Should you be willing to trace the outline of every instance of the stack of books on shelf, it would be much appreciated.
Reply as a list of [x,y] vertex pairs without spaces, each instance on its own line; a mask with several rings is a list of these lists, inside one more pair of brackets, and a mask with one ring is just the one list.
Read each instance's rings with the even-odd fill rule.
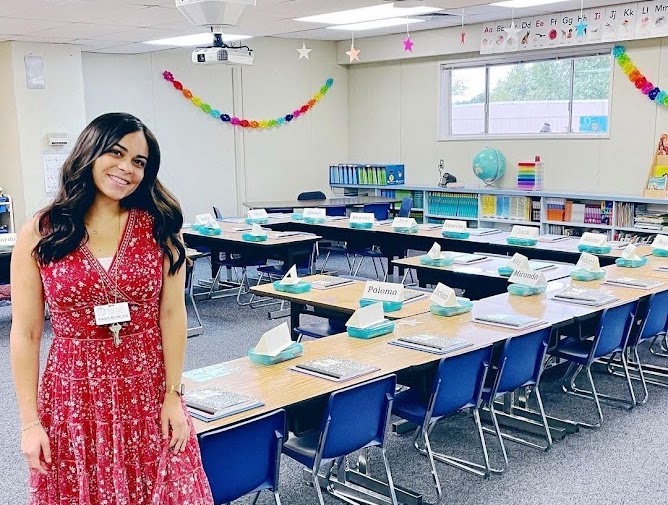
[[668,214],[665,207],[663,209],[654,207],[646,207],[642,210],[637,208],[634,218],[633,227],[635,228],[653,231],[662,232],[668,231]]
[[546,204],[546,217],[548,221],[566,221],[565,217],[566,199],[562,198],[545,198]]
[[413,200],[412,208],[417,209],[423,209],[424,205],[423,198],[423,191],[399,190],[392,190],[381,190],[381,196],[392,198],[402,199],[408,197],[412,198]]
[[648,206],[644,204],[637,204],[630,202],[618,202],[616,216],[616,226],[629,228],[634,227],[634,221],[636,212],[645,212]]
[[477,194],[450,193],[440,192],[428,192],[428,205],[429,213],[443,216],[469,218],[475,219],[478,215],[478,198]]
[[330,176],[330,184],[372,185],[387,185],[404,184],[404,165],[371,165],[349,164],[340,164],[329,166]]
[[526,221],[540,221],[540,204],[539,200],[534,201],[531,197],[510,196],[498,195],[482,195],[481,204],[482,202],[482,216],[484,217]]

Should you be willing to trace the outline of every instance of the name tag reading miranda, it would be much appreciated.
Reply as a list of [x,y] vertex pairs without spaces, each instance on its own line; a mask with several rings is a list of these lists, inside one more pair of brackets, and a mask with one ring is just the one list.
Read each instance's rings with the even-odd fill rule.
[[126,322],[131,320],[129,306],[128,302],[119,302],[121,303],[116,303],[94,306],[95,322],[98,326],[108,325],[116,323]]
[[401,284],[370,281],[366,281],[365,288],[361,298],[382,301],[403,301],[404,296],[404,286]]

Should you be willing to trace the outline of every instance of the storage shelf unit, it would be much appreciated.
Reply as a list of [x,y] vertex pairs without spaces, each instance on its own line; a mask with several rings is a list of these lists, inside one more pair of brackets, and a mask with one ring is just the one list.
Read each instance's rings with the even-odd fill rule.
[[[422,212],[425,219],[432,221],[448,219],[466,220],[471,227],[496,227],[509,228],[513,225],[541,226],[541,233],[553,233],[571,235],[578,235],[588,230],[606,233],[612,239],[632,239],[636,233],[641,241],[657,233],[668,234],[668,200],[653,199],[628,195],[617,196],[591,193],[571,193],[544,191],[527,191],[492,188],[444,188],[436,186],[401,186],[394,188],[383,186],[364,186],[344,184],[332,184],[332,192],[342,191],[349,195],[359,193],[373,195],[397,196],[410,195],[424,206],[420,210],[416,204],[414,212]],[[563,221],[548,218],[548,207],[551,217],[555,217],[554,208],[555,202],[567,204],[562,217],[578,216],[588,220],[592,219],[591,215],[582,216],[581,208],[601,210],[592,218],[599,222]],[[639,222],[649,223],[658,229],[652,230],[633,226]],[[502,211],[507,216],[491,215],[493,209]],[[471,208],[471,198],[477,203],[477,209]],[[662,213],[666,215],[664,230],[663,223]],[[493,195],[501,198],[491,199],[486,195]],[[521,219],[522,212],[529,219]],[[495,209],[491,204],[494,200],[497,205]]]

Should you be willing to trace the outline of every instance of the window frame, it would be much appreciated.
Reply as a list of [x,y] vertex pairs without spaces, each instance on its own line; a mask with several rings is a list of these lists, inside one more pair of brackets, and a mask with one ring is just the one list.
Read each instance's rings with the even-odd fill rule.
[[451,130],[452,105],[451,84],[451,70],[467,68],[485,68],[485,80],[484,127],[487,132],[489,128],[489,67],[543,61],[571,59],[570,95],[568,107],[569,111],[569,124],[572,128],[574,77],[574,66],[575,58],[610,55],[613,44],[603,44],[595,47],[587,46],[565,49],[556,49],[519,53],[492,55],[481,57],[443,61],[439,62],[439,91],[437,115],[437,141],[494,140],[535,139],[604,139],[609,138],[612,127],[611,117],[615,62],[611,56],[611,68],[608,95],[608,127],[605,133],[556,133],[492,134],[488,133],[452,135]]

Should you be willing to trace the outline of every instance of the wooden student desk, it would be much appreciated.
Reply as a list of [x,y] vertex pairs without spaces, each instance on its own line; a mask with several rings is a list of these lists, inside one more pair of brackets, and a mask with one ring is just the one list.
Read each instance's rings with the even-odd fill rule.
[[[441,282],[449,286],[464,289],[464,296],[473,300],[477,300],[507,291],[508,277],[501,276],[498,272],[498,268],[506,265],[510,259],[509,257],[489,256],[486,260],[468,265],[456,264],[447,267],[429,266],[420,263],[420,255],[392,261],[394,265],[408,269],[414,269],[417,274],[419,285],[424,287],[427,283],[434,285]],[[554,263],[555,267],[542,271],[548,281],[568,277],[574,268],[572,264]]]
[[[464,338],[473,342],[473,346],[449,353],[448,357],[461,354],[505,340],[509,337],[534,331],[536,327],[520,331],[475,323],[470,320],[475,312],[447,318],[426,314],[415,316],[410,324],[401,324],[401,320],[395,322],[395,331],[388,335],[368,340],[352,338],[344,333],[317,340],[304,342],[304,356],[271,366],[256,365],[246,357],[227,362],[230,372],[226,376],[202,382],[198,382],[184,378],[187,389],[213,386],[252,396],[264,402],[264,406],[207,423],[194,419],[195,428],[198,434],[254,417],[279,408],[290,408],[340,389],[378,377],[428,363],[437,362],[443,356],[387,344],[398,337],[422,333],[437,334]],[[331,381],[289,370],[294,364],[328,356],[334,356],[367,363],[380,369],[376,372],[343,382]]]
[[270,210],[277,209],[295,209],[325,207],[347,207],[362,206],[366,204],[393,204],[401,201],[401,199],[392,197],[368,196],[359,196],[357,197],[348,197],[330,198],[314,200],[296,200],[274,201],[257,201],[243,202],[243,205],[251,209],[266,209]]
[[[313,306],[317,313],[319,309],[330,312],[340,313],[343,318],[360,308],[359,303],[366,283],[355,279],[351,283],[323,290],[313,289],[306,293],[300,294],[294,294],[276,291],[271,284],[252,287],[251,291],[257,295],[270,297],[290,301],[291,326],[293,330],[299,326],[299,316],[304,310],[306,306]],[[401,310],[384,314],[386,318],[394,320],[413,316],[429,312],[429,293],[425,293],[425,297],[405,303]],[[325,275],[314,275],[302,278],[309,282],[330,277]]]
[[663,280],[668,283],[668,271],[660,271],[656,269],[660,266],[668,267],[668,258],[660,257],[649,255],[647,264],[641,267],[631,268],[619,267],[615,265],[611,265],[605,268],[609,275],[620,277],[654,277],[659,280]]

